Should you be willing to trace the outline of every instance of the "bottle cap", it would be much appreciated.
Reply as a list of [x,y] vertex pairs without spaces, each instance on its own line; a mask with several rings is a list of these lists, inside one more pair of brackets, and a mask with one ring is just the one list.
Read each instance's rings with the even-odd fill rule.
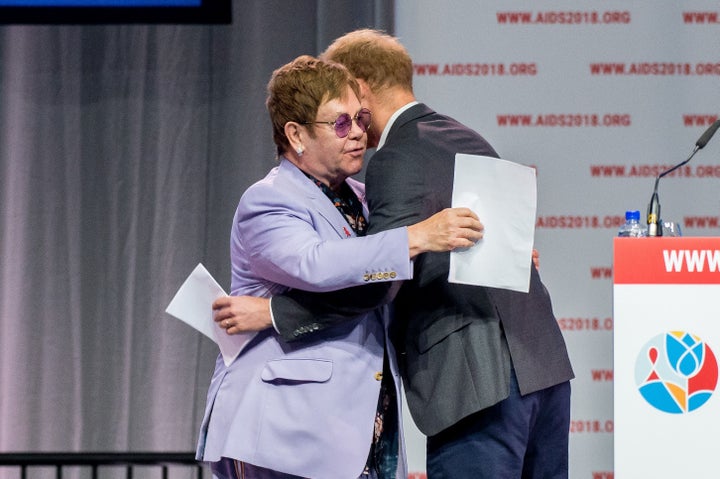
[[640,212],[637,210],[630,210],[626,211],[625,216],[626,221],[634,220],[639,222],[640,218]]

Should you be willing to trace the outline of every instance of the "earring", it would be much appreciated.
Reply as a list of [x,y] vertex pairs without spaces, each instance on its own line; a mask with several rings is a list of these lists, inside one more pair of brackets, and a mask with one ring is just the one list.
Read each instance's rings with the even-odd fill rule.
[[304,151],[302,147],[298,147],[296,150],[297,155],[300,157],[302,156]]

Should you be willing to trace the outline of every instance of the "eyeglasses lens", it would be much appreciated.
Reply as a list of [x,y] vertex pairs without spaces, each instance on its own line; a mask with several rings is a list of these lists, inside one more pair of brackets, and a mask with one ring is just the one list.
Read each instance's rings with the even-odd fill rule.
[[339,138],[345,138],[349,133],[352,127],[352,120],[349,114],[342,114],[337,118],[335,122],[334,127],[336,133]]
[[[352,127],[353,118],[351,118],[349,114],[346,113],[339,116],[334,123],[334,128],[336,133],[339,138],[345,138],[349,133]],[[371,121],[371,112],[367,109],[364,108],[359,111],[354,119],[362,131],[366,133]]]

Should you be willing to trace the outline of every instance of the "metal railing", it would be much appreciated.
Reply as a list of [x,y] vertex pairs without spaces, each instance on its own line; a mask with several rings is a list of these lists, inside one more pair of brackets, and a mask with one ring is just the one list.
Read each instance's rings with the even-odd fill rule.
[[5,478],[10,476],[6,474],[8,469],[14,467],[19,469],[19,479],[33,479],[28,474],[32,469],[54,467],[56,472],[55,477],[61,479],[68,468],[90,468],[92,479],[98,479],[100,468],[125,468],[127,479],[133,479],[136,466],[154,466],[160,469],[161,479],[169,479],[170,466],[181,466],[187,469],[196,469],[196,479],[203,479],[203,466],[195,460],[195,452],[38,452],[28,453],[22,452],[16,453],[0,453],[0,477]]

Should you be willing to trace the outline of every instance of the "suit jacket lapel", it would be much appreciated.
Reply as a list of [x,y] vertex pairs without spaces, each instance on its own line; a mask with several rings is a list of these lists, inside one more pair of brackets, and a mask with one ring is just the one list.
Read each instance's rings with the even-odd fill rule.
[[284,182],[288,182],[290,188],[293,188],[310,200],[310,208],[314,209],[328,222],[341,238],[354,237],[355,234],[348,224],[346,219],[337,209],[330,200],[303,172],[287,159],[282,158],[279,168],[278,175]]

